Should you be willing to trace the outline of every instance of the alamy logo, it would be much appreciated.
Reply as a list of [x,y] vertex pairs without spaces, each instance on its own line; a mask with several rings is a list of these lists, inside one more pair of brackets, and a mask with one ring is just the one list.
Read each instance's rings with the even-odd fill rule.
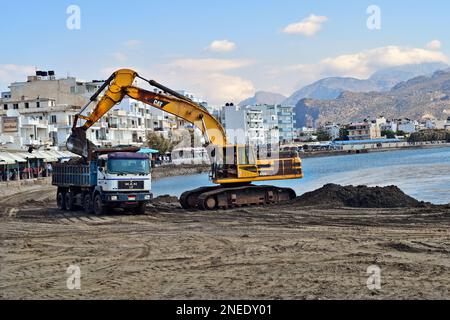
[[67,279],[66,284],[68,289],[71,290],[80,290],[81,288],[81,270],[79,266],[75,265],[70,265],[67,269],[66,273],[70,275]]
[[66,25],[69,30],[80,30],[81,28],[81,10],[79,6],[75,5],[70,5],[69,7],[68,5],[66,12],[69,16],[66,21]]
[[367,268],[367,273],[369,276],[366,283],[369,290],[373,291],[377,290],[381,290],[381,268],[376,265],[372,265]]
[[367,18],[367,28],[370,30],[380,30],[381,28],[381,10],[379,6],[375,5],[370,5],[367,9],[367,14],[371,15]]

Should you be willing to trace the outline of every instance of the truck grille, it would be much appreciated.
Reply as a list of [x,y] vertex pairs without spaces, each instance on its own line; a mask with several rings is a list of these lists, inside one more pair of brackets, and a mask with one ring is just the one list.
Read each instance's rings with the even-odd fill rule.
[[118,188],[121,189],[143,189],[144,187],[144,181],[119,181],[118,184]]

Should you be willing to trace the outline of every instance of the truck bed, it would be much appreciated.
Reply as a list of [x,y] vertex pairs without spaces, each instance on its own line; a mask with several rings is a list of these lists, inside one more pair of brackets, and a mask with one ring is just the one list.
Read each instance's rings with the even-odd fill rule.
[[90,165],[76,164],[77,165],[67,164],[56,164],[54,168],[52,179],[52,184],[56,186],[63,187],[78,186],[83,187],[87,187],[95,185],[95,179],[94,174],[95,174]]

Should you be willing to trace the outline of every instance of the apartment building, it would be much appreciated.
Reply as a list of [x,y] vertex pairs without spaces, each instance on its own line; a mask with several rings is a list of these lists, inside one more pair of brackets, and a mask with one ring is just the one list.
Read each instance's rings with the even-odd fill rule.
[[351,123],[348,127],[349,136],[349,140],[362,140],[377,139],[381,138],[381,133],[380,126],[377,122],[367,121],[357,123]]
[[233,144],[239,144],[262,145],[266,143],[266,136],[263,121],[263,116],[262,111],[255,108],[247,107],[239,107],[231,103],[224,106],[222,110],[222,123],[225,128],[228,141]]
[[266,135],[265,139],[267,143],[284,143],[293,141],[295,138],[295,126],[296,122],[295,117],[294,107],[289,106],[277,105],[257,105],[253,106],[248,106],[245,108],[252,110],[258,110],[262,112],[263,123],[263,127]]
[[[1,93],[0,106],[0,144],[16,148],[24,148],[30,146],[42,146],[58,148],[64,150],[67,139],[71,132],[74,117],[88,101],[90,96],[102,85],[102,81],[81,82],[72,77],[57,79],[52,71],[45,72],[37,71],[35,76],[29,76],[26,82],[17,82],[10,85],[10,91]],[[93,126],[87,132],[88,139],[100,146],[129,145],[143,145],[147,131],[160,131],[168,138],[172,130],[176,130],[180,126],[184,125],[173,116],[136,100],[126,98],[111,110]]]
[[445,129],[448,120],[431,119],[427,119],[425,122],[425,127],[428,129]]

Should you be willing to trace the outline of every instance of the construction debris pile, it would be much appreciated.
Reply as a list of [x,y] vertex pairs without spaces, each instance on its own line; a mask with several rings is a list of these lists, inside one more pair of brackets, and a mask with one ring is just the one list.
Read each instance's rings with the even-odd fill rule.
[[294,200],[298,204],[302,206],[339,207],[374,208],[411,208],[425,205],[425,204],[407,195],[396,186],[378,187],[356,186],[342,186],[334,184],[327,184],[321,188],[312,192],[306,193]]

